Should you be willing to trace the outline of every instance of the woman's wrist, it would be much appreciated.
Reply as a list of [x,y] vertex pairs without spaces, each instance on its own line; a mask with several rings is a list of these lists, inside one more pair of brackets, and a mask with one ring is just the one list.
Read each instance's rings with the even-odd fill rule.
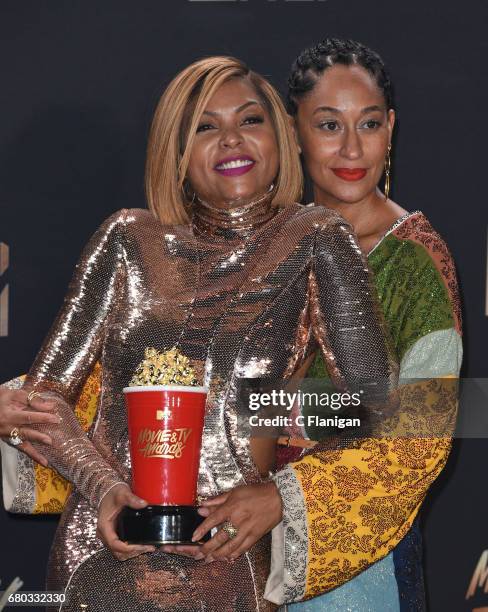
[[102,503],[102,502],[109,492],[113,491],[114,487],[122,486],[126,487],[130,489],[129,485],[125,482],[121,480],[117,480],[119,481],[114,482],[108,486],[107,487],[101,495],[98,502],[97,509],[99,510]]

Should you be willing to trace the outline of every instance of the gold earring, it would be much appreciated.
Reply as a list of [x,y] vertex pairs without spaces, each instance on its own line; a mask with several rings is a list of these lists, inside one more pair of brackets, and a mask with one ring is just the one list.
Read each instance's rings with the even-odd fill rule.
[[391,148],[391,143],[389,143],[385,160],[384,169],[385,167],[385,187],[384,191],[385,197],[385,201],[387,201],[389,196],[390,188],[390,180],[391,158],[390,154]]

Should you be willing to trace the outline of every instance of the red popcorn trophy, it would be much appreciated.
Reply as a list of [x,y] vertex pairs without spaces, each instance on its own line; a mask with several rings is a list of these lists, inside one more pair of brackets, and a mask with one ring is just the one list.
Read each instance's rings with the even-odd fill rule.
[[120,538],[130,543],[159,545],[180,543],[191,544],[192,533],[204,519],[198,514],[196,504],[199,463],[207,389],[197,385],[195,374],[188,358],[174,348],[161,353],[153,348],[146,348],[145,358],[138,367],[128,387],[123,389],[127,407],[132,477],[132,488],[135,494],[147,501],[151,505],[139,510],[126,507],[118,516],[117,529]]

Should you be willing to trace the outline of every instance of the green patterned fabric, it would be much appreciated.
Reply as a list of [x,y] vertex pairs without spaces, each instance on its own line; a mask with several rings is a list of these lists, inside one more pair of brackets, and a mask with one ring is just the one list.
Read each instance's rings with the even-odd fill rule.
[[[390,232],[369,255],[368,262],[374,274],[379,299],[393,342],[399,362],[412,346],[421,338],[434,331],[452,328],[454,324],[452,306],[447,289],[428,251],[421,245],[411,240],[399,238]],[[308,377],[319,378],[328,377],[321,354],[319,352],[307,374]]]

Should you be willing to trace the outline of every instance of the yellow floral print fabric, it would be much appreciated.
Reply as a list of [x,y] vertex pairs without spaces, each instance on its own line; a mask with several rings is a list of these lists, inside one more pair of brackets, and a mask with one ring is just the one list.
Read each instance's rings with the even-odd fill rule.
[[307,510],[308,536],[308,561],[305,592],[305,599],[321,594],[349,580],[375,562],[387,555],[403,538],[410,529],[428,489],[445,465],[451,446],[451,438],[457,410],[457,379],[431,379],[406,385],[400,389],[401,412],[384,425],[387,437],[368,438],[352,443],[348,448],[321,451],[318,447],[292,466],[301,486]]
[[[62,512],[72,486],[54,470],[35,463],[36,501],[33,514],[54,514]],[[99,393],[101,385],[101,365],[97,363],[85,384],[75,408],[77,418],[85,431],[89,430],[95,418]]]

